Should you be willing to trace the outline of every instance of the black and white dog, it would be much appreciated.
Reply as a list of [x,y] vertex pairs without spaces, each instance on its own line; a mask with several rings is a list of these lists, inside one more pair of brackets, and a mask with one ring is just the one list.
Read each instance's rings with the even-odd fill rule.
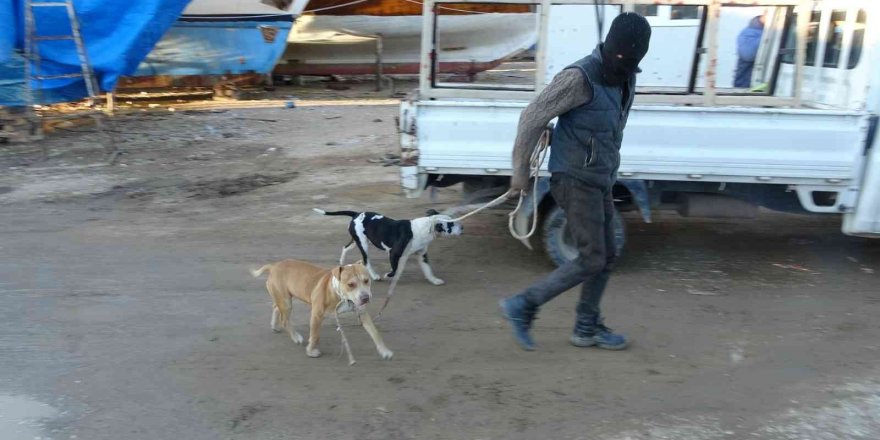
[[409,220],[395,220],[374,212],[337,211],[329,212],[315,208],[314,211],[322,215],[339,216],[348,216],[352,218],[349,224],[350,241],[342,250],[339,264],[344,264],[346,254],[356,245],[360,251],[365,265],[374,281],[382,278],[372,268],[368,255],[369,243],[387,252],[390,257],[391,271],[383,277],[396,280],[402,271],[408,258],[415,253],[419,256],[419,263],[426,279],[434,285],[441,285],[445,282],[435,276],[429,263],[427,252],[429,244],[438,236],[456,236],[462,233],[461,223],[451,221],[451,217],[443,215],[432,209],[427,211],[427,216]]

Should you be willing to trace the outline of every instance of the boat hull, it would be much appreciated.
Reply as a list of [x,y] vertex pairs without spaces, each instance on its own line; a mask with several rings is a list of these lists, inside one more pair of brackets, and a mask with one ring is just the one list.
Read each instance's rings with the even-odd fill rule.
[[271,72],[286,48],[287,40],[295,19],[307,4],[306,0],[296,0],[288,11],[279,10],[255,0],[245,2],[229,0],[196,0],[189,5],[178,20],[156,45],[132,76],[136,77],[237,75],[246,74],[265,74]]
[[[306,75],[363,74],[375,72],[376,58],[376,36],[381,34],[383,72],[390,74],[414,74],[419,72],[422,16],[314,16],[306,15],[298,20],[290,34],[288,47],[277,69],[277,73]],[[532,13],[492,13],[485,14],[441,16],[438,26],[438,54],[439,68],[442,73],[462,73],[473,74],[496,66],[506,58],[530,48],[536,41],[537,17]]]
[[292,23],[292,16],[289,21],[244,21],[240,20],[203,22],[179,20],[157,44],[147,57],[139,66],[133,76],[153,76],[168,75],[175,76],[262,73],[269,73],[285,49],[287,35],[290,31]]

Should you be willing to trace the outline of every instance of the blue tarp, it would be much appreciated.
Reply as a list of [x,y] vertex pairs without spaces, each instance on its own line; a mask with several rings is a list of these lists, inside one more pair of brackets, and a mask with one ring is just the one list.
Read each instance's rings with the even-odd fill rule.
[[[132,74],[147,54],[178,18],[190,0],[73,0],[91,66],[97,77],[101,91],[113,90],[120,76]],[[0,105],[11,106],[25,104],[24,87],[24,68],[22,53],[24,34],[24,0],[0,0]],[[80,64],[74,43],[69,40],[39,42],[41,58],[40,74],[44,76],[80,72]],[[87,96],[84,82],[80,78],[32,81],[33,87],[38,88],[34,95],[37,103],[51,103],[77,100]],[[65,7],[41,7],[34,8],[37,36],[70,35],[70,28]]]

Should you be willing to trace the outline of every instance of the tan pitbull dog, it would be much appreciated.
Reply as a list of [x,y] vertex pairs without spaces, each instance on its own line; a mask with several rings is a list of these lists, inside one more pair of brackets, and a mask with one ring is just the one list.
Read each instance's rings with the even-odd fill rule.
[[[293,327],[291,320],[292,297],[296,297],[311,306],[310,333],[306,352],[309,357],[318,357],[322,354],[318,347],[321,326],[324,316],[328,313],[334,313],[337,306],[342,300],[339,312],[356,310],[360,316],[362,324],[374,342],[382,359],[391,359],[394,353],[386,347],[365,306],[372,299],[370,274],[361,262],[327,269],[306,262],[294,260],[284,260],[265,265],[259,269],[250,271],[254,277],[258,277],[265,272],[269,273],[266,285],[273,302],[271,325],[272,331],[279,332],[286,328],[295,343],[302,344],[304,339]],[[279,318],[281,327],[277,326]]]

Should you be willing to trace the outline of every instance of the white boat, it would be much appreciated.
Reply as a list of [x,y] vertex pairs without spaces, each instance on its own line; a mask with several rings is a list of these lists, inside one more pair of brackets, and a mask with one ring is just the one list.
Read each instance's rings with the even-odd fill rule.
[[[313,0],[308,4],[313,14],[308,11],[296,21],[288,40],[289,44],[276,73],[300,75],[367,74],[375,72],[377,37],[381,35],[383,71],[390,74],[417,74],[420,57],[420,38],[422,26],[421,4],[413,0],[371,0],[350,6],[336,0]],[[439,17],[438,54],[440,72],[446,73],[473,74],[494,67],[509,57],[530,48],[536,41],[537,17],[527,5],[487,5],[475,6],[467,10],[451,9]]]

